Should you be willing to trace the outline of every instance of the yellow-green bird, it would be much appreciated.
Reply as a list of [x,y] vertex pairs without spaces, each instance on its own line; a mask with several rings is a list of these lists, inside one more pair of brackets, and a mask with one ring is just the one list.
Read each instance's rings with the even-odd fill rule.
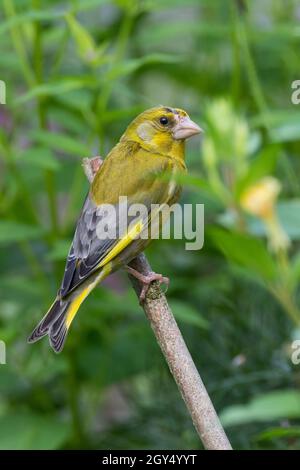
[[[70,326],[81,304],[95,286],[111,273],[122,267],[126,268],[146,285],[156,279],[161,281],[166,278],[154,273],[147,278],[126,265],[149,244],[150,239],[144,236],[150,225],[158,221],[157,209],[153,209],[153,205],[173,204],[179,199],[181,187],[171,178],[160,178],[163,173],[173,174],[186,171],[185,160],[185,139],[201,132],[201,128],[191,120],[185,111],[175,108],[160,106],[144,111],[132,121],[116,146],[112,149],[95,175],[78,221],[73,240],[67,259],[64,276],[55,301],[29,337],[28,342],[34,342],[48,334],[51,347],[59,353],[62,349]],[[147,215],[136,217],[128,214],[134,204],[143,204]],[[109,213],[110,207],[116,210]],[[108,236],[108,231],[115,236]]]

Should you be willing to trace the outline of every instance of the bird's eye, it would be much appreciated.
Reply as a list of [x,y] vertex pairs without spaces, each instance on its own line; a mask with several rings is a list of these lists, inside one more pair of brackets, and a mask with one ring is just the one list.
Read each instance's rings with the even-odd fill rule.
[[167,117],[164,116],[160,118],[160,123],[165,126],[166,125],[167,125],[169,121]]

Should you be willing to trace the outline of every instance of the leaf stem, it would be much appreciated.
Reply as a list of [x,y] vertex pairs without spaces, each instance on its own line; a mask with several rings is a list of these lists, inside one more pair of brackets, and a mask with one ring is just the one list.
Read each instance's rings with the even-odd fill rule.
[[[52,241],[56,239],[59,231],[56,197],[55,191],[54,172],[48,169],[44,173],[45,186],[47,192],[51,225],[51,237]],[[43,53],[41,23],[38,20],[34,22],[34,43],[33,47],[34,67],[35,77],[37,84],[43,83]],[[37,100],[37,105],[40,128],[44,130],[47,128],[46,109],[46,103],[44,98],[38,95]],[[40,8],[40,0],[32,0],[33,7],[38,11]]]
[[[24,40],[21,35],[20,28],[12,26],[10,30],[12,39],[22,70],[24,78],[30,88],[35,85],[35,79],[30,66],[27,56],[27,52],[24,44],[25,44]],[[3,0],[3,5],[5,13],[7,18],[11,19],[16,16],[16,12],[13,0]]]

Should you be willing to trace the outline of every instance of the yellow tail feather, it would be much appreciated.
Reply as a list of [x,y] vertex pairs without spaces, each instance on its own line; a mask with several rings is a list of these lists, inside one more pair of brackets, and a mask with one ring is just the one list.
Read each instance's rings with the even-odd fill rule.
[[73,320],[81,305],[85,299],[97,284],[102,280],[110,273],[111,266],[109,262],[101,271],[97,277],[84,289],[72,300],[66,314],[65,323],[68,330]]

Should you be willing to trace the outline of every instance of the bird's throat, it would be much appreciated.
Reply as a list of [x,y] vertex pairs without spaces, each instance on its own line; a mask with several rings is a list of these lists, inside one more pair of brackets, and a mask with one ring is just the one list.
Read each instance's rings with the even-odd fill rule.
[[169,135],[162,134],[154,135],[151,141],[146,141],[141,139],[139,143],[144,149],[149,151],[155,154],[159,154],[171,157],[179,161],[184,162],[185,158],[185,140],[177,140],[171,139]]

